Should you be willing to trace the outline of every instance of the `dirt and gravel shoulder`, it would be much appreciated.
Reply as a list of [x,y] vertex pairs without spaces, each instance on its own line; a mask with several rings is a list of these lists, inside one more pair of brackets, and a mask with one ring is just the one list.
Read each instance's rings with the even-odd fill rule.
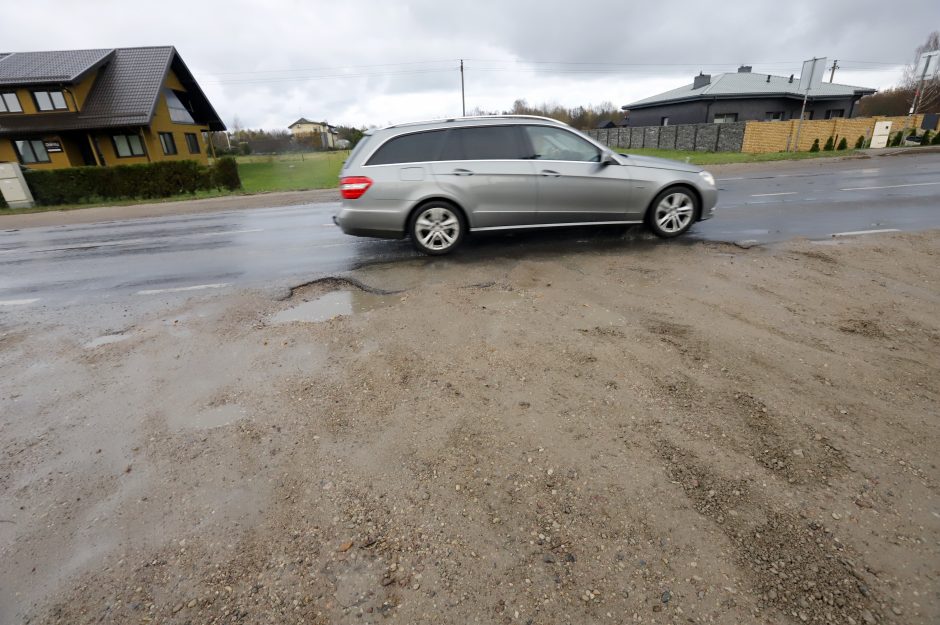
[[[805,241],[743,250],[726,244],[624,243],[622,248],[554,254],[512,252],[494,259],[425,259],[371,267],[351,275],[374,292],[340,281],[316,282],[278,303],[251,293],[188,302],[172,312],[117,328],[103,339],[59,325],[0,323],[0,623],[788,623],[927,624],[939,621],[938,408],[940,393],[940,232],[851,239],[827,245]],[[322,311],[324,301],[355,313],[316,323],[276,321]]]

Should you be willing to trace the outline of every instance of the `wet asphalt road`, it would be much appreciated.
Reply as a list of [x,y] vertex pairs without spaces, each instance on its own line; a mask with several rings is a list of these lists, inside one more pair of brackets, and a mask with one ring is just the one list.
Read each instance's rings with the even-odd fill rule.
[[[417,257],[408,242],[361,239],[345,236],[330,222],[338,204],[324,203],[277,208],[246,210],[7,231],[0,231],[0,313],[49,306],[65,309],[72,305],[191,295],[200,292],[221,292],[233,288],[283,287],[369,264]],[[690,238],[729,241],[750,239],[769,243],[799,237],[830,239],[833,234],[867,230],[917,230],[940,228],[940,153],[825,163],[804,163],[717,178],[721,192],[717,217],[695,225]],[[447,263],[480,257],[541,257],[563,251],[665,244],[640,230],[624,238],[621,230],[579,229],[480,236],[475,236]]]

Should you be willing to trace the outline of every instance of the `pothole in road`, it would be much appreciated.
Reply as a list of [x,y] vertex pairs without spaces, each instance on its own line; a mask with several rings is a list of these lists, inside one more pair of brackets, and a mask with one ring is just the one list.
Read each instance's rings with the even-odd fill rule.
[[276,313],[272,318],[273,323],[309,322],[314,323],[326,321],[339,316],[347,316],[355,314],[359,314],[383,307],[390,306],[393,302],[393,296],[383,296],[356,290],[340,290],[328,292],[314,299]]

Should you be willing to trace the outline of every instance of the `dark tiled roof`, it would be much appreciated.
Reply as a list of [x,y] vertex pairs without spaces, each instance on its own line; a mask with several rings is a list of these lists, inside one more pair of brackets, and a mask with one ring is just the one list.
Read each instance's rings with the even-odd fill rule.
[[149,48],[129,48],[115,50],[115,56],[93,86],[78,117],[92,124],[101,120],[125,120],[123,125],[134,124],[146,125],[150,121],[167,72],[175,54],[175,50],[172,46]]
[[288,128],[290,128],[296,125],[301,124],[311,124],[316,123],[318,122],[313,122],[302,117],[293,123],[288,126]]
[[[693,83],[625,105],[624,109],[636,109],[681,101],[695,100],[701,98],[772,97],[785,97],[803,99],[804,93],[799,88],[799,79],[747,72],[716,74],[708,83],[696,88]],[[875,93],[876,89],[823,82],[808,90],[809,99],[827,99],[844,98]]]
[[88,72],[108,61],[114,49],[95,49],[93,50],[55,51],[11,53],[0,55],[0,85],[19,85],[70,84],[75,82]]
[[[149,125],[154,114],[167,72],[171,67],[190,95],[196,121],[208,125],[211,130],[225,130],[223,124],[173,46],[125,48],[115,49],[104,65],[79,113],[54,113],[0,116],[0,135],[27,132],[47,132]],[[0,67],[5,61],[0,57]],[[76,51],[80,55],[85,51]]]

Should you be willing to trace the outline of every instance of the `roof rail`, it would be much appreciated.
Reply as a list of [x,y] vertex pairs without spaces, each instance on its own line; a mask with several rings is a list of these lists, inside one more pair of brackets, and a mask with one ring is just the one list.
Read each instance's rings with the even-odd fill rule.
[[505,119],[531,119],[551,122],[557,124],[564,124],[558,120],[548,117],[533,115],[509,114],[500,114],[496,115],[488,115],[460,116],[448,118],[443,118],[395,124],[383,128],[388,129],[427,124],[455,122],[459,121],[470,120]]

